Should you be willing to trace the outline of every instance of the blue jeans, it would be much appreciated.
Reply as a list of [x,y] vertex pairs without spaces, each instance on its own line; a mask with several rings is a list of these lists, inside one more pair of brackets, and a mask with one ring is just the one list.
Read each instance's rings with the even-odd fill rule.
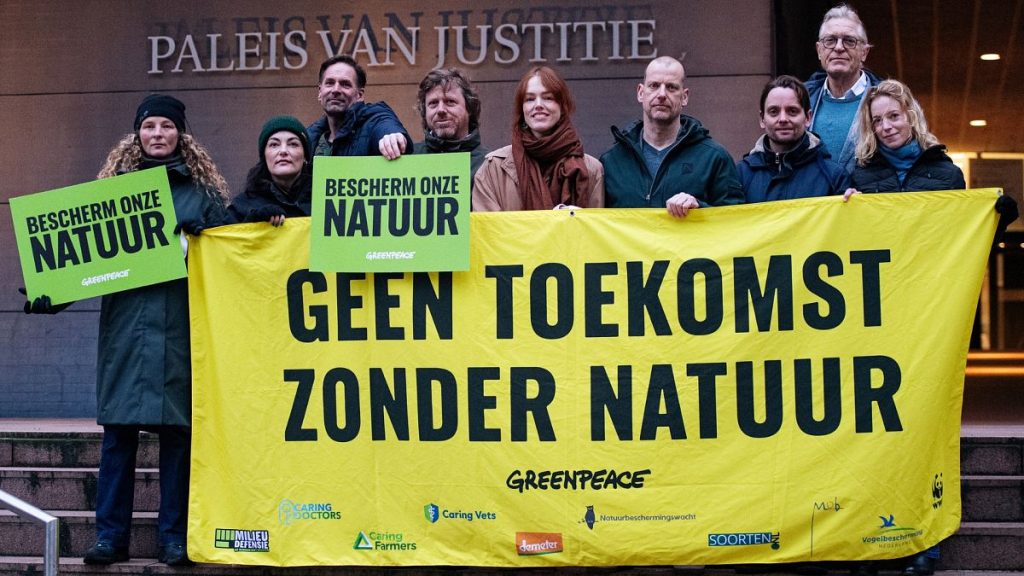
[[190,430],[184,427],[161,426],[105,425],[97,489],[96,516],[97,540],[108,542],[118,548],[128,549],[130,542],[139,431],[146,429],[159,435],[159,464],[160,502],[158,516],[158,532],[161,545],[176,543],[184,545],[187,525],[188,490],[190,463]]

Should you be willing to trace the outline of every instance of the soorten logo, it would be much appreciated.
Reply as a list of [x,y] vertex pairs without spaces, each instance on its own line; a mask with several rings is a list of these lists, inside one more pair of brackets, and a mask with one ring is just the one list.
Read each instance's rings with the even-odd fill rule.
[[453,510],[446,508],[442,508],[432,502],[424,506],[424,517],[431,523],[435,523],[442,519],[447,520],[474,521],[472,520],[497,520],[496,512],[480,510],[471,511]]
[[744,532],[742,533],[708,533],[708,546],[713,547],[736,546],[746,546],[769,545],[774,551],[780,548],[780,532]]
[[284,525],[288,525],[296,521],[323,520],[340,520],[342,516],[341,512],[334,511],[331,503],[296,503],[288,499],[282,499],[278,508],[278,516],[280,524]]
[[394,533],[384,531],[373,530],[369,531],[360,531],[357,535],[352,548],[356,550],[373,551],[413,551],[417,549],[417,545],[414,541],[407,540],[404,534],[400,532]]
[[563,551],[563,541],[561,533],[546,533],[524,532],[516,532],[516,547],[518,555],[523,556],[541,555],[545,554],[560,553]]
[[219,528],[215,530],[215,548],[224,549],[229,549],[239,552],[269,552],[269,531],[265,530],[257,530],[225,529]]

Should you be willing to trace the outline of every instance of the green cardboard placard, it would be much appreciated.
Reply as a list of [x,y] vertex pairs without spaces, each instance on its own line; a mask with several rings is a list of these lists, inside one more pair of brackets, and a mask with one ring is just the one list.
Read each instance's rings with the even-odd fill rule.
[[183,259],[182,244],[173,232],[176,220],[166,169],[159,167],[54,190],[11,198],[10,205],[25,287],[30,299],[46,294],[54,304],[70,302],[185,277],[187,273]]
[[310,269],[315,271],[360,272],[462,271],[469,270],[470,153],[407,155],[391,161],[381,157],[314,157],[311,221]]

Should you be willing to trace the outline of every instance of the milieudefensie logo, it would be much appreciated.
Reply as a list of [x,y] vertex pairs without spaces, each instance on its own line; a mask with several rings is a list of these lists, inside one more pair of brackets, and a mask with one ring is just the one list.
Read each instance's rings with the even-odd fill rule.
[[214,547],[221,549],[230,549],[237,552],[269,552],[270,539],[268,530],[257,530],[227,529],[219,528],[215,530],[215,538]]

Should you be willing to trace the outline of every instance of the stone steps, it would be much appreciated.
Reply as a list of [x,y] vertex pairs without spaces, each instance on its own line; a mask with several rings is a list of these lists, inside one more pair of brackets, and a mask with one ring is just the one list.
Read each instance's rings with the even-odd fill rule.
[[[310,574],[316,576],[378,574],[451,574],[454,568],[397,569],[393,568],[327,567],[282,569],[208,565],[186,570],[169,568],[152,560],[157,551],[156,504],[158,500],[157,437],[144,434],[140,440],[131,553],[133,561],[108,568],[85,566],[80,559],[95,537],[94,501],[101,432],[94,424],[78,431],[49,432],[42,430],[27,432],[6,432],[0,421],[0,488],[43,508],[61,519],[61,572],[78,574],[161,574],[171,572],[237,576]],[[948,573],[976,574],[1024,573],[1024,426],[1007,433],[993,427],[964,426],[961,451],[962,485],[964,521],[958,533],[943,543],[939,567]],[[0,509],[0,576],[11,574],[34,574],[40,572],[44,537],[42,528]],[[729,574],[733,571],[720,567],[700,569],[664,566],[619,568],[562,568],[556,574]],[[538,572],[506,569],[459,568],[459,575],[526,573]],[[831,572],[846,573],[845,567]]]
[[[69,510],[95,510],[95,505],[98,468],[72,468],[0,467],[0,489],[30,503],[43,503],[48,509]],[[137,468],[136,475],[134,509],[142,511],[156,511],[159,500],[159,474],[156,468]]]

